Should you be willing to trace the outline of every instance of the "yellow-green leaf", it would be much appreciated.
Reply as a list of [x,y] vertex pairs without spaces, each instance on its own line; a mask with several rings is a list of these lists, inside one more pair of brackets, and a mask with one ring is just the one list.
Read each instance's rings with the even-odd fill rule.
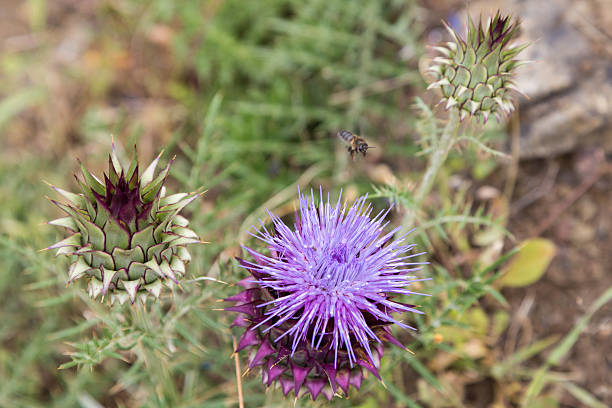
[[555,254],[556,248],[552,241],[542,238],[534,238],[523,241],[519,251],[510,262],[499,282],[501,286],[518,287],[527,286],[539,280],[546,270]]
[[508,326],[510,315],[505,311],[501,310],[496,312],[493,317],[492,334],[496,338],[499,336],[505,331]]
[[559,407],[559,403],[557,398],[550,396],[540,396],[532,402],[529,406],[529,407],[536,408],[557,408]]

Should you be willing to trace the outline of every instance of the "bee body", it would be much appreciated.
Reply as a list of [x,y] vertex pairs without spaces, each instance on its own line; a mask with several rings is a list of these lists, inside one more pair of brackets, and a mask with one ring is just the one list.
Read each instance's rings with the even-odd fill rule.
[[361,137],[347,130],[340,130],[337,134],[338,137],[348,144],[348,148],[347,149],[353,159],[356,153],[362,153],[365,158],[367,150],[372,147],[368,146],[367,142]]

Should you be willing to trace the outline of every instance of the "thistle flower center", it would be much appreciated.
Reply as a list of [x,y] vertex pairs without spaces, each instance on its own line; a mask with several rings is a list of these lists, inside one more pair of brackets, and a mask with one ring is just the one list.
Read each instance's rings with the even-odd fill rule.
[[138,188],[130,189],[128,182],[122,175],[115,186],[109,185],[113,188],[107,191],[106,202],[110,209],[110,212],[113,217],[128,224],[137,216],[138,210],[142,205]]
[[141,197],[140,184],[136,167],[136,170],[129,181],[123,171],[119,174],[114,173],[116,177],[113,182],[105,173],[104,177],[105,191],[103,195],[91,190],[98,204],[104,207],[113,218],[128,232],[133,232],[138,230],[138,222],[147,215],[152,206],[152,201],[144,202]]
[[347,263],[349,255],[348,252],[348,248],[343,244],[339,245],[341,246],[335,247],[331,250],[331,256],[332,260],[339,264],[343,264]]
[[353,280],[359,267],[358,259],[347,246],[346,244],[342,244],[334,246],[323,252],[323,254],[311,268],[311,275],[314,279],[313,286],[325,292],[329,292],[333,291],[336,296],[339,289],[350,284]]

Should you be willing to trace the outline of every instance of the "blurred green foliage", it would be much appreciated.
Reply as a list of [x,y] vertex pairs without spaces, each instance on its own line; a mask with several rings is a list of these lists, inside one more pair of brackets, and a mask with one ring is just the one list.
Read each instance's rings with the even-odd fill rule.
[[[419,150],[425,158],[441,123],[420,99],[414,108],[414,95],[424,91],[416,63],[423,52],[424,11],[413,1],[245,0],[173,1],[104,0],[71,7],[42,0],[32,0],[17,11],[25,34],[7,39],[9,46],[0,56],[0,198],[0,407],[213,407],[238,406],[230,320],[217,301],[238,290],[230,284],[245,275],[232,261],[259,218],[265,221],[265,207],[281,215],[292,214],[297,188],[323,187],[336,195],[342,187],[349,198],[369,191],[376,207],[398,203],[394,216],[413,209],[410,186],[418,179]],[[424,272],[434,278],[420,289],[435,296],[419,302],[427,315],[417,319],[419,334],[398,333],[417,355],[393,348],[382,364],[386,388],[370,377],[349,399],[335,399],[336,406],[462,406],[449,373],[476,380],[489,376],[513,384],[532,375],[515,367],[553,343],[543,343],[494,365],[486,355],[507,325],[507,315],[488,316],[478,303],[486,295],[498,306],[506,303],[494,284],[507,257],[493,244],[505,240],[504,213],[474,205],[468,197],[469,178],[481,179],[499,166],[490,142],[503,138],[503,132],[491,125],[483,135],[466,134],[462,151],[452,154],[437,186],[439,203],[424,210],[414,239],[431,253],[433,266]],[[38,251],[59,238],[44,222],[59,214],[42,198],[51,192],[42,180],[70,189],[77,156],[99,173],[103,168],[113,134],[119,146],[137,144],[144,161],[166,148],[165,160],[176,154],[169,191],[209,189],[203,200],[189,207],[193,228],[209,243],[196,249],[183,289],[144,309],[135,306],[109,307],[89,300],[79,282],[65,289],[68,261]],[[277,389],[266,393],[257,375],[241,376],[246,406],[282,407],[288,404]],[[361,133],[377,148],[353,163],[334,133],[342,127]],[[476,258],[454,267],[450,252],[477,252]],[[464,183],[452,190],[448,181],[453,173],[464,175]],[[571,392],[588,401],[589,393],[573,385]],[[537,384],[558,380],[543,372]],[[309,400],[298,400],[296,406],[312,406]],[[523,396],[519,391],[508,398],[516,402]],[[482,246],[470,243],[480,233]]]

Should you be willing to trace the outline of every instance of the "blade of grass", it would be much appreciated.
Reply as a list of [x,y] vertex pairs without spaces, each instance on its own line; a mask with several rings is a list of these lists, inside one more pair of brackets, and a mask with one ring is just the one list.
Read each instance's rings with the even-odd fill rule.
[[431,385],[437,389],[440,392],[444,391],[440,383],[434,375],[412,354],[407,353],[402,356],[414,370],[418,373]]
[[586,314],[582,317],[578,323],[551,353],[543,366],[538,369],[533,379],[526,390],[524,406],[528,407],[540,393],[546,384],[546,375],[550,367],[559,364],[561,360],[571,349],[581,334],[585,329],[590,319],[596,311],[612,299],[612,287],[610,287],[590,306]]
[[522,348],[501,362],[494,365],[491,370],[494,377],[500,379],[504,377],[509,370],[526,360],[532,357],[556,342],[560,336],[550,336],[544,339],[538,341],[523,348]]
[[49,341],[56,341],[71,337],[77,334],[85,331],[99,323],[99,319],[93,318],[94,319],[87,320],[75,326],[56,332],[49,336]]
[[571,394],[578,400],[584,404],[588,407],[593,408],[605,408],[609,406],[601,402],[594,396],[586,390],[570,382],[562,382],[561,385]]

